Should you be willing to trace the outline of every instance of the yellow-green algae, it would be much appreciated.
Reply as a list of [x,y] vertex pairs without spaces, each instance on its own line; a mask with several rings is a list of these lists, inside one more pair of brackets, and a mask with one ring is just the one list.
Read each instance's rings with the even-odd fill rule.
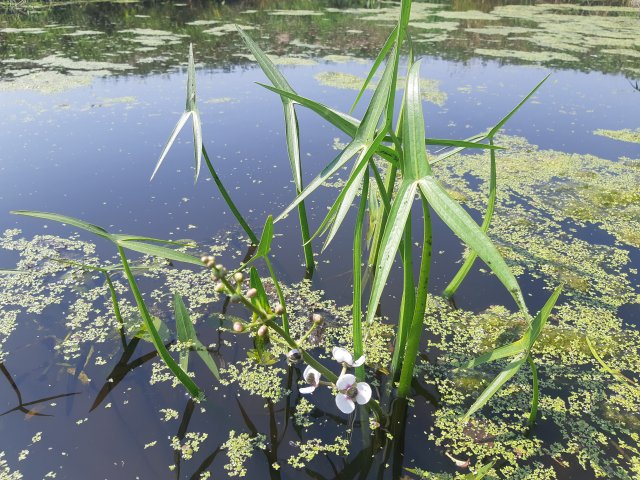
[[349,447],[350,441],[346,438],[336,437],[333,443],[326,443],[319,439],[315,438],[302,442],[295,442],[295,447],[299,448],[300,452],[296,455],[292,456],[288,459],[288,464],[295,468],[303,468],[317,456],[331,453],[338,456],[346,457],[350,454]]
[[229,477],[246,477],[247,471],[245,464],[253,455],[255,449],[265,449],[267,440],[266,436],[259,434],[253,437],[246,433],[241,433],[237,436],[235,430],[230,430],[228,439],[221,447],[225,452],[229,462],[223,466]]
[[5,458],[5,452],[0,450],[0,480],[19,480],[23,479],[23,475],[17,470],[13,470],[9,466]]
[[[507,147],[506,151],[497,154],[498,200],[496,215],[489,232],[508,262],[512,264],[517,274],[526,272],[545,281],[550,286],[559,282],[567,283],[567,295],[596,306],[616,308],[626,303],[637,303],[639,298],[629,273],[629,249],[640,246],[632,232],[640,232],[640,205],[637,187],[640,182],[640,169],[633,167],[638,161],[612,161],[589,155],[569,154],[552,150],[541,150],[519,137],[500,137],[497,143]],[[487,155],[479,154],[458,156],[437,167],[439,175],[449,187],[454,187],[467,198],[466,206],[483,212],[485,208],[489,166]],[[611,235],[618,241],[612,245],[588,242],[582,233],[583,229],[594,229]],[[477,188],[469,183],[471,177],[480,183]]]
[[622,141],[636,143],[640,143],[640,127],[639,129],[633,130],[629,129],[615,130],[598,129],[593,132],[596,135],[604,136],[612,139]]
[[[322,85],[343,89],[354,90],[359,91],[364,83],[365,79],[356,75],[340,72],[327,71],[316,74],[314,78]],[[421,94],[423,99],[442,107],[446,101],[448,95],[439,89],[440,81],[431,79],[421,79],[420,83],[421,89]],[[366,89],[374,90],[376,86],[376,82],[370,82]],[[403,78],[398,78],[399,88],[402,88]]]
[[[459,458],[471,458],[474,463],[486,463],[496,458],[506,463],[494,475],[499,478],[556,478],[556,472],[561,473],[564,465],[577,465],[599,478],[633,478],[633,465],[640,453],[637,446],[640,439],[640,388],[619,381],[602,369],[585,346],[586,335],[596,343],[601,355],[611,367],[630,372],[637,381],[640,370],[640,336],[637,331],[624,329],[622,322],[609,312],[598,310],[578,303],[561,305],[553,315],[534,351],[539,374],[541,391],[538,422],[541,428],[526,436],[526,419],[531,396],[530,372],[523,368],[491,401],[488,406],[466,423],[460,422],[460,417],[490,380],[506,363],[489,364],[471,371],[456,370],[460,363],[516,337],[524,327],[523,319],[501,307],[492,307],[480,313],[451,310],[443,300],[431,296],[425,322],[429,335],[430,362],[421,364],[419,368],[425,382],[438,390],[441,407],[435,412],[435,425],[427,437]],[[527,477],[531,465],[546,465],[539,473],[544,476]],[[552,442],[545,441],[544,430],[557,432]]]

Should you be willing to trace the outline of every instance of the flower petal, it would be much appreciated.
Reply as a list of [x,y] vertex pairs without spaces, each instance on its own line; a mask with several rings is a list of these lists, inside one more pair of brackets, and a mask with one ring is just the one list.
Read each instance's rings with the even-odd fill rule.
[[339,391],[343,391],[348,389],[356,383],[356,378],[354,375],[350,374],[344,374],[339,377],[336,383],[336,387]]
[[305,369],[303,373],[303,377],[306,382],[311,385],[317,387],[320,381],[321,375],[319,371],[312,367],[308,365]]
[[299,392],[302,394],[312,393],[318,387],[314,385],[311,386],[299,388]]
[[363,354],[361,357],[351,364],[349,365],[352,367],[358,367],[364,364],[365,362],[365,357]]
[[336,397],[336,404],[339,410],[344,413],[348,414],[352,413],[355,409],[355,404],[350,398],[343,394],[339,393]]
[[358,392],[356,396],[356,400],[358,404],[363,405],[369,402],[370,398],[371,400],[372,392],[371,387],[365,382],[359,382],[356,387]]
[[340,347],[334,347],[333,350],[333,357],[337,362],[341,363],[345,363],[351,365],[352,361],[353,363],[353,358],[351,354],[346,350]]

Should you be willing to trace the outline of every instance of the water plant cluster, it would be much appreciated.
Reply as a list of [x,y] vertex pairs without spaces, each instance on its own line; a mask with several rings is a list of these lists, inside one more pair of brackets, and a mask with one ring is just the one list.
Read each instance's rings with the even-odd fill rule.
[[[186,275],[205,277],[211,290],[204,294],[223,296],[246,309],[247,316],[225,321],[224,330],[238,336],[249,335],[254,345],[248,360],[262,366],[279,362],[302,365],[304,386],[296,386],[309,405],[327,389],[335,398],[335,405],[342,414],[355,414],[363,424],[397,435],[412,392],[414,377],[420,376],[440,390],[450,406],[440,412],[437,421],[453,446],[451,459],[468,469],[471,463],[453,456],[473,451],[476,457],[470,476],[480,479],[499,466],[507,476],[519,456],[529,458],[536,446],[526,440],[539,418],[541,377],[537,363],[542,341],[560,333],[544,328],[563,290],[557,286],[539,312],[531,316],[515,273],[505,260],[510,251],[490,239],[487,233],[494,220],[498,186],[498,157],[503,148],[498,135],[504,125],[547,79],[543,80],[493,128],[464,140],[426,138],[420,60],[416,60],[408,27],[412,1],[403,0],[396,24],[382,48],[352,107],[362,103],[366,89],[374,90],[361,120],[298,94],[256,42],[239,27],[237,31],[271,83],[263,86],[281,97],[284,115],[287,150],[297,197],[274,219],[269,216],[258,236],[234,202],[207,151],[196,96],[195,55],[190,47],[185,109],[161,153],[151,177],[157,173],[182,128],[192,122],[196,182],[203,162],[251,246],[250,253],[238,267],[221,264],[213,254],[193,255],[194,245],[137,235],[114,233],[96,225],[60,214],[19,210],[16,214],[64,223],[113,243],[121,265],[96,265],[79,259],[55,258],[53,265],[102,275],[125,350],[129,344],[123,307],[136,310],[143,323],[135,337],[151,341],[170,376],[182,384],[195,403],[204,401],[203,391],[189,373],[190,354],[195,352],[216,379],[226,381],[210,351],[199,339],[182,293],[175,291],[172,301],[177,343],[168,349],[162,325],[150,310],[139,285],[137,266],[130,263],[127,251],[198,267]],[[332,345],[330,360],[311,340],[326,321],[321,313],[313,313],[306,325],[292,324],[292,307],[272,263],[271,252],[277,222],[292,213],[298,217],[307,276],[312,276],[315,268],[313,240],[324,234],[324,250],[347,224],[352,203],[358,206],[353,228],[352,286],[348,344]],[[487,329],[483,338],[469,336],[461,325],[478,321],[441,304],[445,300],[428,295],[432,255],[432,216],[437,216],[470,250],[443,295],[450,300],[480,259],[510,294],[519,312],[513,315],[514,330],[505,332],[501,325]],[[349,137],[337,156],[308,185],[303,183],[297,109],[308,108]],[[483,222],[479,225],[450,192],[459,173],[454,169],[440,171],[440,163],[469,148],[488,152],[489,164],[485,166],[485,194],[473,199],[484,211]],[[403,276],[400,310],[392,317],[392,349],[382,377],[371,369],[379,365],[365,351],[380,329],[379,309],[392,268],[399,261]],[[316,233],[311,235],[305,200],[351,162],[351,169]],[[511,432],[500,431],[482,411],[503,404],[510,379],[530,376],[531,388],[518,393],[518,405],[524,413],[516,418]],[[244,462],[255,449],[266,449],[266,437],[232,432],[223,447],[229,454],[229,471],[240,476],[246,474]],[[486,437],[513,434],[519,436],[516,453],[499,448],[481,454],[462,439],[471,430]],[[193,435],[171,441],[187,460],[206,437]],[[560,269],[544,272],[552,285],[561,281],[579,293],[580,281]],[[430,347],[445,361],[427,367],[418,362],[428,329]],[[476,366],[506,360],[490,379],[477,379]],[[309,447],[311,458],[320,451],[349,452],[345,441]],[[626,378],[621,371],[609,366],[587,336],[590,352],[616,379]],[[115,273],[123,275],[136,305],[121,300],[126,293],[112,278]],[[503,318],[509,314],[496,308],[482,314],[483,324],[491,326],[492,315]],[[411,218],[418,213],[422,220],[422,235],[415,240]],[[595,459],[582,457],[580,463],[596,465],[597,473],[609,474]],[[592,197],[605,208],[607,191],[603,190]],[[3,316],[8,331],[15,322],[10,316]],[[413,244],[417,241],[422,253],[414,259]],[[19,279],[21,270],[3,273]],[[84,255],[93,253],[88,248],[76,247]],[[427,478],[429,474],[413,468],[412,472]],[[304,461],[294,458],[291,463],[303,467]],[[546,361],[544,373],[555,374]],[[638,387],[628,379],[630,393]],[[305,422],[303,410],[295,421]],[[622,231],[619,238],[628,239],[629,232]],[[405,60],[407,71],[400,74]],[[577,446],[574,455],[583,454]]]

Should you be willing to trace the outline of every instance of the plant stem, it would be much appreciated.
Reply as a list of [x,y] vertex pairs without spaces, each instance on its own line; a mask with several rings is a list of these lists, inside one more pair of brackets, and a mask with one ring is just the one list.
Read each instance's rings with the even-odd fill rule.
[[413,317],[415,306],[416,297],[415,286],[413,275],[412,246],[411,240],[412,236],[411,221],[411,215],[409,215],[405,228],[404,237],[404,241],[401,247],[404,251],[402,256],[403,270],[404,275],[403,280],[403,291],[400,310],[400,314],[391,368],[391,375],[395,377],[398,369],[402,363],[403,359],[407,336],[409,332]]
[[[362,299],[362,273],[361,269],[362,259],[362,229],[368,196],[369,180],[369,170],[367,166],[365,171],[359,207],[354,231],[353,246],[353,292],[352,323],[353,331],[352,336],[354,352],[354,358],[358,359],[363,355],[362,334],[362,327],[361,323],[362,309],[361,303]],[[360,366],[356,368],[356,378],[360,381],[364,380],[364,366]]]
[[432,227],[429,206],[422,192],[421,196],[423,215],[423,237],[422,254],[417,295],[413,317],[407,339],[406,346],[398,390],[398,396],[406,398],[409,394],[415,363],[419,349],[428,293],[428,284],[430,273],[432,246]]
[[[306,267],[306,274],[308,278],[313,275],[315,268],[315,263],[313,255],[312,246],[310,241],[311,237],[307,217],[304,201],[301,201],[298,206],[298,211],[301,234]],[[300,193],[297,188],[297,195],[301,194]]]
[[235,205],[219,177],[216,172],[208,155],[206,149],[203,144],[202,150],[205,161],[211,175],[226,203],[241,226],[248,236],[252,244],[256,245],[259,243],[258,239],[245,220]]
[[[491,222],[495,207],[497,191],[496,184],[497,177],[496,166],[495,149],[490,150],[490,169],[489,194],[487,208],[481,229],[485,233],[487,232]],[[478,255],[473,251],[471,251],[461,267],[444,291],[443,296],[450,299],[455,293],[471,269]],[[489,145],[493,146],[493,136],[489,136]]]
[[533,389],[532,402],[531,409],[527,424],[528,428],[532,428],[535,422],[537,414],[539,397],[539,385],[537,371],[535,364],[530,354],[527,356],[527,360],[530,366],[532,372],[533,380]]
[[276,276],[271,262],[267,253],[264,257],[264,260],[267,266],[272,280],[276,289],[278,299],[280,303],[284,310],[282,314],[282,322],[284,331],[288,334],[289,332],[288,314],[287,312],[286,303],[280,284]]

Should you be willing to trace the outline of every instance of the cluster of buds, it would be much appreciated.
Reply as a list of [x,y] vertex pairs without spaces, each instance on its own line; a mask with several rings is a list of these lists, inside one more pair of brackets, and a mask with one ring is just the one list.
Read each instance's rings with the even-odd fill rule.
[[244,289],[244,282],[245,278],[242,272],[236,272],[232,275],[228,277],[228,270],[221,264],[216,264],[216,259],[212,256],[202,256],[201,260],[205,266],[211,270],[213,278],[217,281],[213,289],[218,293],[222,293],[228,295],[232,303],[242,303],[252,311],[252,319],[251,323],[236,321],[233,325],[233,331],[236,333],[255,331],[258,336],[263,337],[267,335],[269,330],[266,321],[276,316],[282,315],[285,311],[283,306],[278,303],[272,311],[266,311],[258,305],[251,301],[258,295],[258,290],[255,288]]

